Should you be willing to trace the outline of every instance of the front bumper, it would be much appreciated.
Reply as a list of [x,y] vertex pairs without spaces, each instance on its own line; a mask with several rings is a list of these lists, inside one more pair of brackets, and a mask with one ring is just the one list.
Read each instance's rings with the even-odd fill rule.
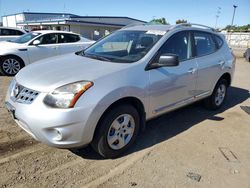
[[77,107],[69,109],[61,109],[51,108],[47,106],[42,102],[47,93],[40,93],[36,99],[34,100],[32,104],[24,104],[15,102],[11,99],[9,94],[7,94],[6,99],[6,108],[10,111],[18,125],[34,138],[39,141],[47,145],[60,148],[69,148],[78,147],[86,145],[90,143],[93,137],[93,131],[91,127],[96,121],[91,121],[90,118],[93,109],[91,106],[83,107]]

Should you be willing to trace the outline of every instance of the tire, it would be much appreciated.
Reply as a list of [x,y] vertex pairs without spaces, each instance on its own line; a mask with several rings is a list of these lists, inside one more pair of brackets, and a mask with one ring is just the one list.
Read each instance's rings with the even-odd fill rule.
[[2,75],[10,76],[14,76],[24,67],[24,63],[23,62],[20,58],[13,56],[5,56],[0,59],[0,71]]
[[105,158],[115,158],[119,156],[125,152],[135,141],[137,136],[140,129],[140,120],[138,111],[134,107],[130,105],[126,105],[124,104],[111,109],[111,110],[106,113],[98,125],[95,133],[94,138],[91,144],[92,148],[98,153]]
[[204,104],[206,108],[212,110],[216,110],[218,109],[224,104],[227,94],[228,83],[227,80],[223,79],[220,79],[217,83],[211,96],[207,98],[204,100]]

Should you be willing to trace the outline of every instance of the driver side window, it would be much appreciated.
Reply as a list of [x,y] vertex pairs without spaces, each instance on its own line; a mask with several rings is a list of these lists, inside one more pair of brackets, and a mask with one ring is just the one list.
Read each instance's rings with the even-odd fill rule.
[[58,35],[53,33],[54,34],[46,34],[42,36],[37,39],[38,40],[42,43],[39,43],[45,45],[48,44],[54,44],[58,43]]
[[191,36],[190,32],[189,32],[183,31],[185,32],[179,32],[170,37],[165,43],[160,50],[160,55],[168,53],[177,55],[179,59],[179,61],[184,61],[192,57],[192,49]]

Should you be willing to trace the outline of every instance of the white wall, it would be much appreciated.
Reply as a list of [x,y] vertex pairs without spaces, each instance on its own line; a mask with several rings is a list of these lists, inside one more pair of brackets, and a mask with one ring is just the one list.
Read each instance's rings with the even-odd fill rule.
[[225,34],[224,34],[229,45],[229,46],[234,47],[247,48],[247,45],[250,40],[250,33],[227,33]]
[[[77,33],[89,39],[96,40],[104,36],[106,35],[104,34],[107,34],[107,31],[112,32],[117,29],[106,27],[98,27],[90,26],[74,25],[70,25],[70,31],[75,32],[73,33]],[[99,35],[94,35],[98,33],[99,33]],[[98,32],[95,32],[96,31]],[[105,32],[106,30],[106,33]]]
[[22,28],[19,26],[17,26],[17,22],[22,22],[24,21],[24,17],[23,14],[16,14],[18,15],[13,15],[2,17],[3,19],[3,26],[6,27],[17,27]]

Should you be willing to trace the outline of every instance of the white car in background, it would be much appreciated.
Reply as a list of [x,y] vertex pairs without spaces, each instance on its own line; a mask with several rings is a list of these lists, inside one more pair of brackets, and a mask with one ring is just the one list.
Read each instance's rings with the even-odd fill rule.
[[0,41],[3,41],[12,40],[22,35],[27,33],[26,31],[18,28],[1,27],[0,27]]
[[12,76],[16,74],[25,66],[36,61],[47,58],[59,55],[80,51],[86,48],[95,42],[88,39],[84,38],[77,34],[70,32],[61,31],[45,30],[37,31],[28,33],[10,41],[0,42],[0,71],[3,75]]

